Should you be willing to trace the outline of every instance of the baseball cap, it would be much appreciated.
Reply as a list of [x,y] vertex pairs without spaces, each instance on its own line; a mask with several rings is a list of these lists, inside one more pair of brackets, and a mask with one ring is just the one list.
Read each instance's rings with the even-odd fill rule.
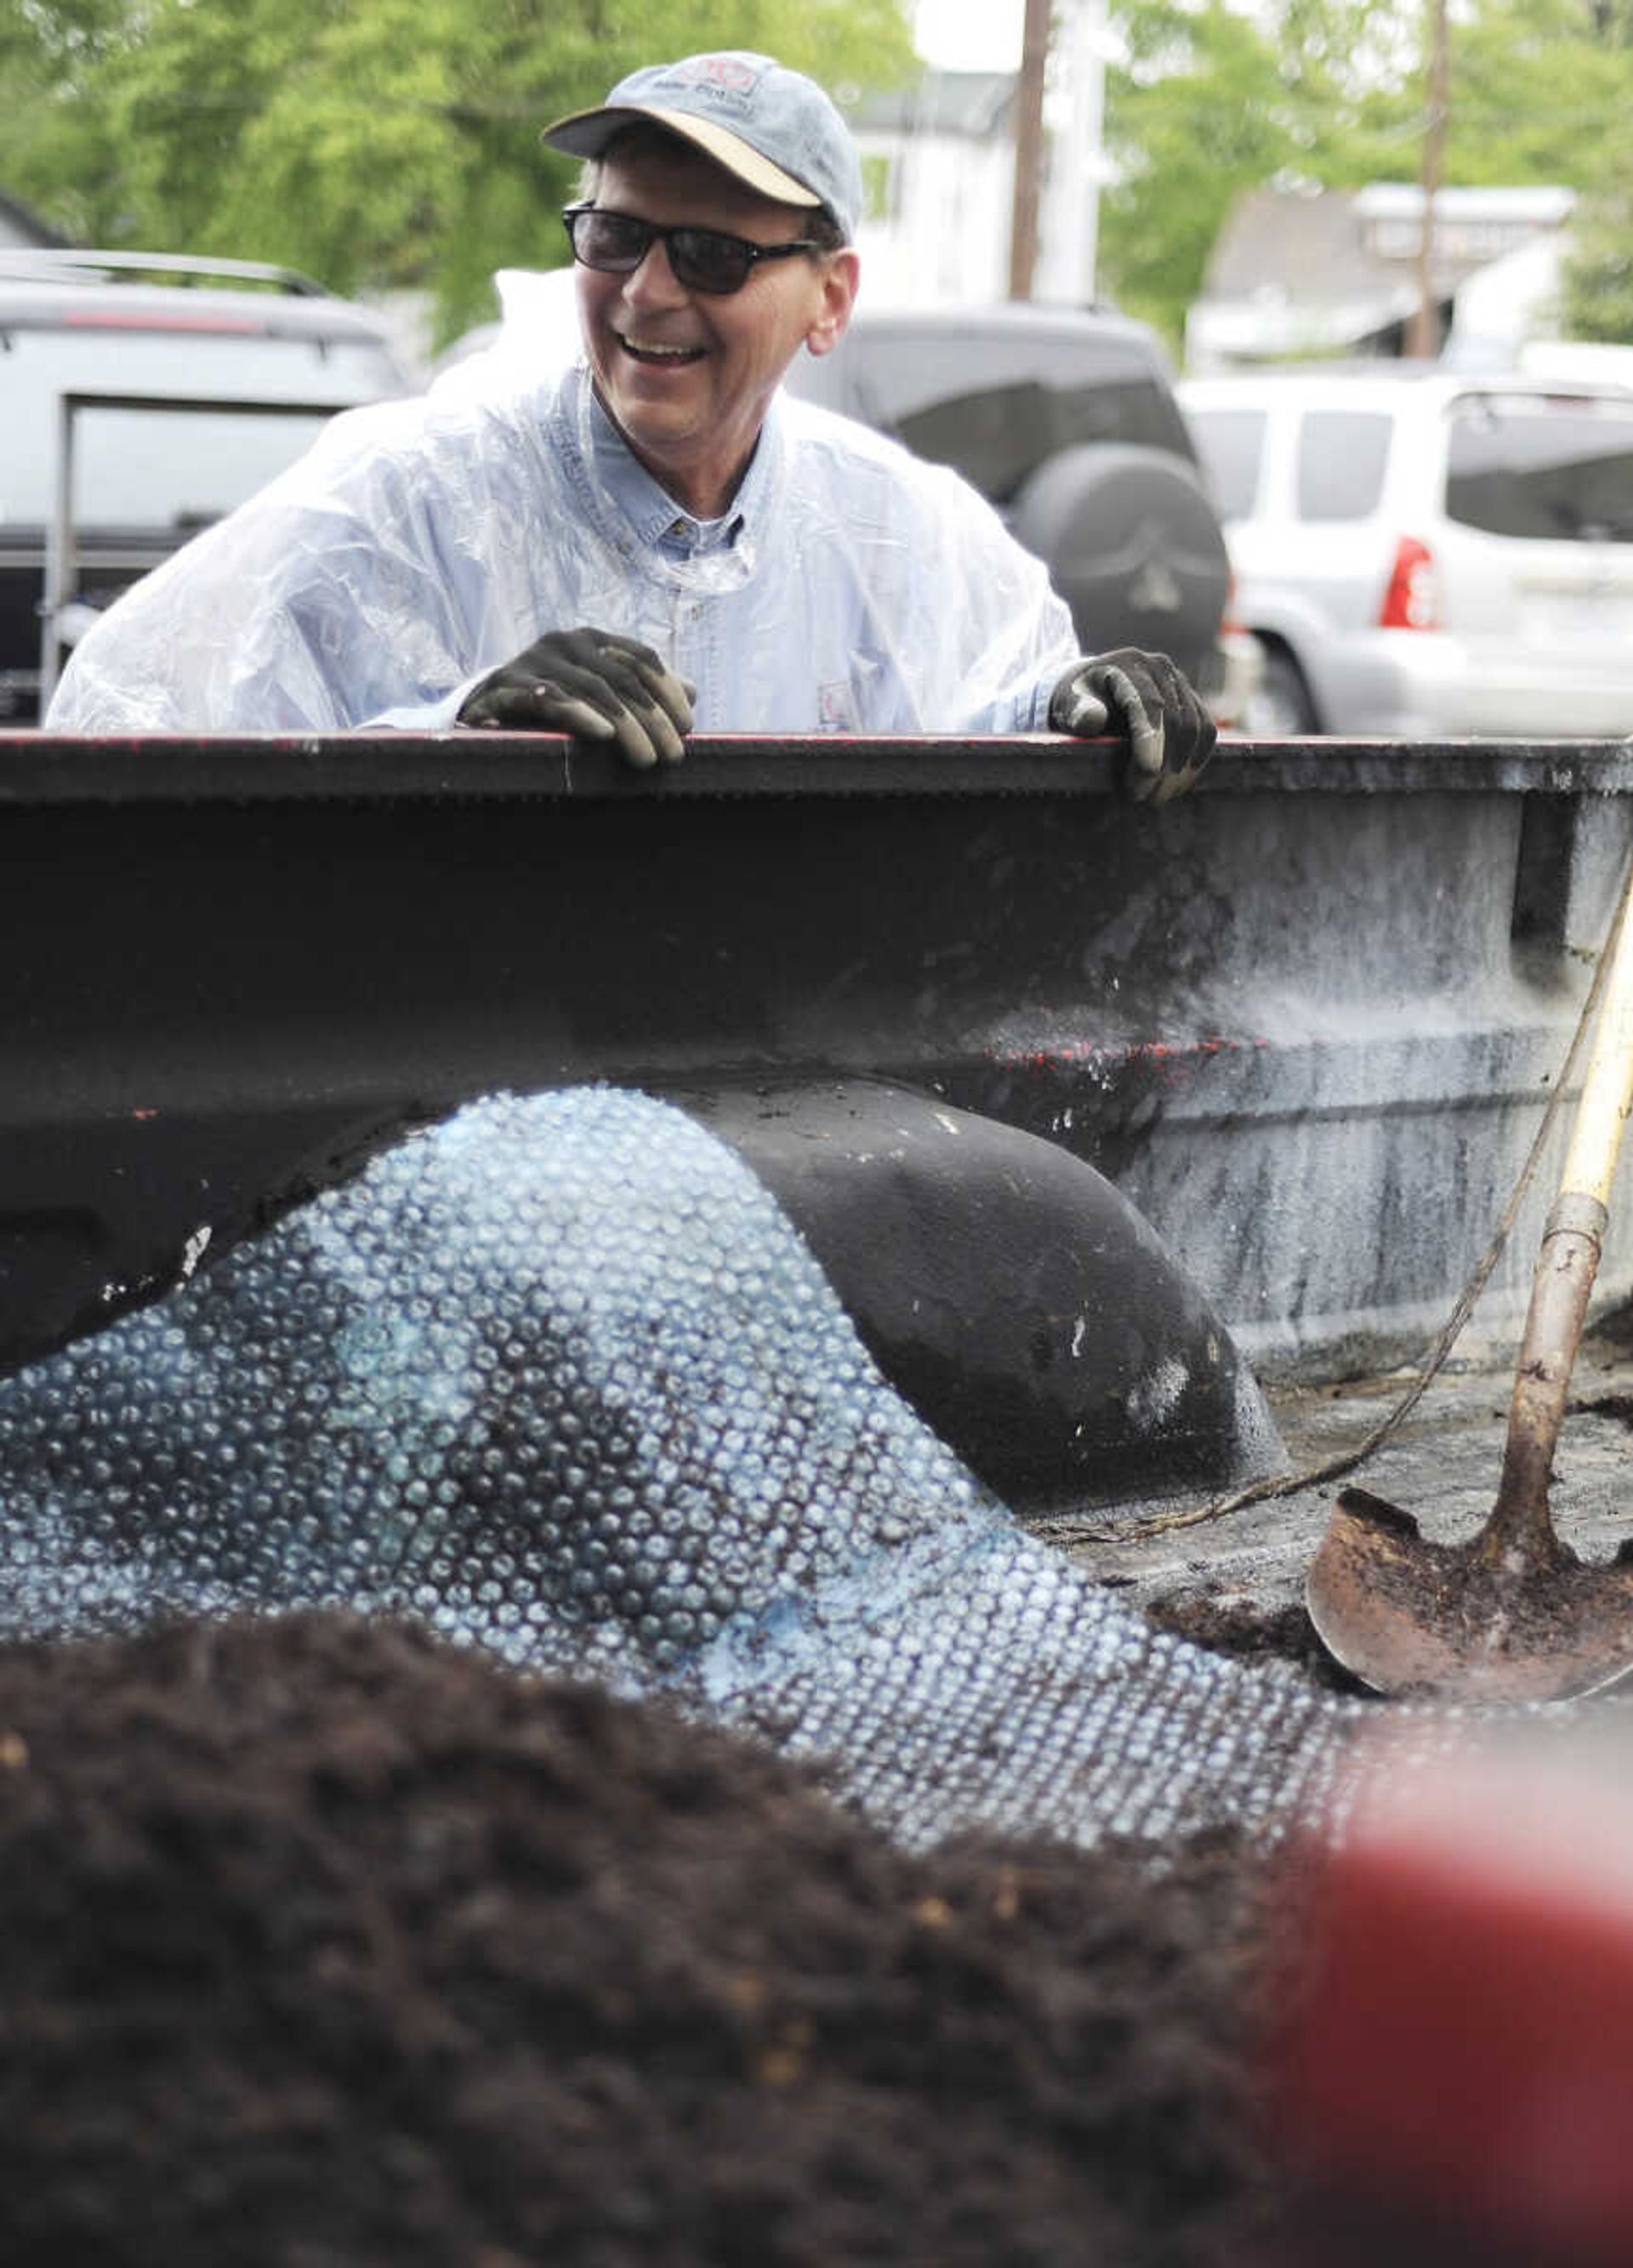
[[860,160],[849,131],[832,101],[814,81],[766,56],[744,50],[696,55],[677,62],[644,68],[620,80],[601,107],[568,114],[543,129],[542,138],[553,149],[594,159],[622,128],[640,120],[652,121],[683,136],[748,186],[776,202],[827,208],[848,241],[853,239],[861,215],[862,193]]

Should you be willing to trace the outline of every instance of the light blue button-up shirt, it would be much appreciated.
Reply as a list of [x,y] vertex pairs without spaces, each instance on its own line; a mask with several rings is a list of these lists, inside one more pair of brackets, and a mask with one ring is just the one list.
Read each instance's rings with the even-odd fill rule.
[[1052,688],[1078,653],[1066,608],[982,498],[949,470],[925,464],[881,436],[806,402],[777,397],[731,511],[720,522],[693,521],[640,466],[602,410],[581,364],[535,381],[502,364],[490,377],[465,369],[458,388],[344,414],[291,471],[135,586],[80,643],[47,719],[66,732],[323,731],[374,724],[432,731],[451,725],[472,686],[548,631],[590,625],[643,640],[698,688],[693,718],[700,731],[754,733],[1005,733],[1042,727]]
[[653,546],[669,558],[683,563],[735,544],[744,525],[744,506],[735,500],[728,513],[709,521],[698,520],[677,504],[635,457],[592,391],[589,408],[589,427],[594,475],[618,511],[624,515],[640,541]]

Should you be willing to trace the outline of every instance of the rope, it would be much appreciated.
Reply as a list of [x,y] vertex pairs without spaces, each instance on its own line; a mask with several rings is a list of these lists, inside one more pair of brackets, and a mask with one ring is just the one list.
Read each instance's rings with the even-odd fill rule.
[[1348,1477],[1372,1457],[1400,1429],[1438,1374],[1474,1311],[1506,1245],[1561,1113],[1598,1012],[1614,952],[1633,895],[1633,868],[1630,865],[1566,1054],[1534,1138],[1488,1246],[1459,1293],[1414,1378],[1397,1402],[1360,1443],[1319,1463],[1289,1474],[1260,1478],[1202,1506],[1170,1509],[1133,1526],[1085,1532],[1083,1540],[1122,1543],[1142,1541],[1216,1521],[1254,1504],[1281,1498]]

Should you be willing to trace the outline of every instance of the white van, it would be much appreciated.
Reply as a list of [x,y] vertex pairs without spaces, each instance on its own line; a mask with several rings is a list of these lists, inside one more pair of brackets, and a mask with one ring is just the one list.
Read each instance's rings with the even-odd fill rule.
[[1448,736],[1619,737],[1633,733],[1633,388],[1530,375],[1463,375],[1433,366],[1370,364],[1362,369],[1285,368],[1185,380],[1178,390],[1223,523],[1236,578],[1235,615],[1264,646],[1263,680],[1246,723],[1256,732],[1431,739]]

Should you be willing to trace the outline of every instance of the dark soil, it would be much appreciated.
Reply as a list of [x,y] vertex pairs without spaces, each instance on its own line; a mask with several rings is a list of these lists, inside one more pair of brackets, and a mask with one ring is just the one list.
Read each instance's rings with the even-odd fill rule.
[[1319,1690],[1355,1697],[1370,1697],[1370,1690],[1336,1661],[1322,1644],[1305,1609],[1297,1604],[1266,1609],[1241,1598],[1223,1599],[1202,1588],[1185,1587],[1149,1600],[1143,1610],[1152,1624],[1201,1647],[1249,1661],[1289,1661],[1298,1667]]
[[1255,2035],[1280,1889],[1262,1859],[1224,1840],[1092,1854],[986,1844],[909,1859],[766,1754],[580,1689],[531,1683],[405,1630],[324,1616],[181,1629],[144,1640],[0,1652],[0,2258],[6,2263],[283,2268],[582,2268],[1058,2263],[1131,2268],[1249,2257],[1273,2188],[1255,2124]]

